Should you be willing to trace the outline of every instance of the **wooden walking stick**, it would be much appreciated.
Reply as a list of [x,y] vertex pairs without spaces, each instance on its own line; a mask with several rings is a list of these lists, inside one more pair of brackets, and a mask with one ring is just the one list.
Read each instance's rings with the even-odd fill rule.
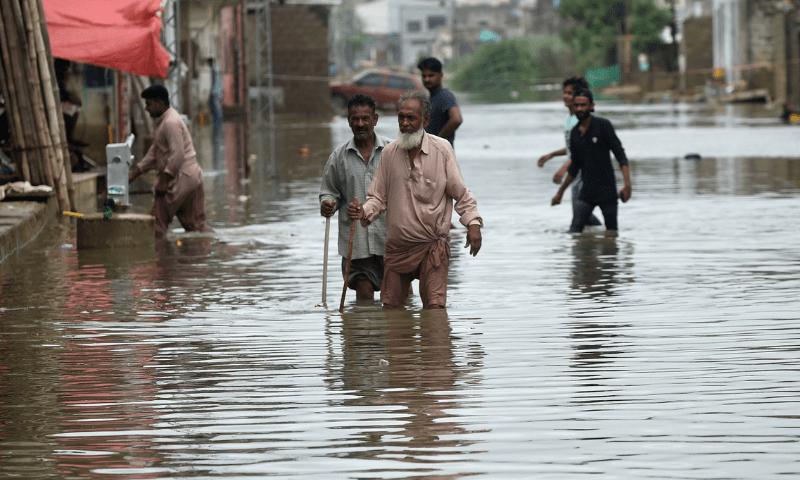
[[351,219],[351,224],[349,241],[348,252],[346,263],[346,267],[344,283],[342,295],[340,305],[339,312],[343,313],[345,299],[346,293],[348,287],[351,262],[352,258],[352,254],[353,244],[356,222],[356,220]]
[[341,313],[343,312],[346,293],[348,287],[349,279],[350,268],[351,264],[353,243],[355,228],[356,221],[352,220],[351,219],[350,237],[349,241],[348,252],[344,284],[341,299],[339,311]]
[[329,237],[330,225],[331,217],[326,217],[325,237],[324,250],[323,276],[322,291],[322,305],[326,305],[326,295],[327,275],[328,257],[329,241]]

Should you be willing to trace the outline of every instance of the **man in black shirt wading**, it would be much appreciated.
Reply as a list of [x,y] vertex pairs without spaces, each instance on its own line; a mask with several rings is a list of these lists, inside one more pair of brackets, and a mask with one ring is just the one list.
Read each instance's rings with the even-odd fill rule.
[[[576,91],[573,98],[573,109],[580,123],[570,132],[570,147],[572,158],[566,178],[551,201],[551,205],[559,204],[566,189],[580,170],[584,184],[578,199],[572,224],[569,231],[573,233],[581,232],[588,221],[595,206],[600,207],[607,230],[617,230],[617,197],[625,202],[630,198],[632,190],[629,172],[627,157],[610,121],[604,118],[593,116],[594,105],[592,92],[588,90]],[[618,195],[616,189],[616,179],[609,152],[614,152],[624,178],[624,186]]]

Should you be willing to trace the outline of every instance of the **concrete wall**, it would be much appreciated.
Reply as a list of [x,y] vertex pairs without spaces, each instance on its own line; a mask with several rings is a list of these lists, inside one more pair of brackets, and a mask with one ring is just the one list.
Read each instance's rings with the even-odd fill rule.
[[686,19],[683,23],[682,30],[681,56],[683,60],[685,74],[682,78],[681,90],[691,91],[699,87],[703,87],[708,79],[714,77],[708,70],[714,68],[712,44],[713,40],[712,31],[712,16],[707,16]]
[[[331,112],[329,82],[329,69],[328,26],[329,8],[320,6],[290,5],[271,5],[271,12],[274,86],[277,92],[275,114],[287,115],[310,118],[328,118]],[[251,89],[257,84],[256,54],[258,50],[256,44],[258,40],[255,13],[247,12],[247,54],[249,82]],[[266,56],[262,59],[263,75],[267,73],[267,61]],[[251,99],[258,93],[252,91]],[[265,78],[262,83],[265,87],[267,83]]]

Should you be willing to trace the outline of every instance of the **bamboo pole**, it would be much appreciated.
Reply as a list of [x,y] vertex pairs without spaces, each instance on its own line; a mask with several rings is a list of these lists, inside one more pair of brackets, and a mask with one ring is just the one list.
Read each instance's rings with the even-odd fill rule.
[[[22,127],[20,117],[16,112],[18,111],[18,101],[16,97],[16,92],[6,37],[5,18],[2,2],[0,4],[0,51],[2,64],[2,68],[0,72],[0,87],[4,93],[8,115],[14,132],[22,132]],[[30,181],[30,171],[28,165],[27,153],[25,149],[24,137],[20,135],[15,135],[12,139],[12,143],[16,148],[11,152],[14,158],[19,160],[18,165],[22,171],[23,179]]]
[[47,127],[43,117],[44,109],[41,92],[41,83],[35,67],[36,63],[33,36],[33,26],[31,25],[27,2],[19,3],[19,0],[12,1],[21,15],[24,35],[24,61],[22,65],[28,82],[28,89],[33,107],[32,115],[34,123],[37,154],[45,172],[46,184],[55,189],[59,200],[59,208],[62,212],[62,198],[63,192],[59,192],[56,186],[56,179],[52,161],[52,155],[46,131]]
[[56,120],[58,126],[57,145],[61,145],[60,149],[62,153],[62,168],[65,173],[67,193],[71,207],[76,208],[75,192],[72,174],[70,155],[66,135],[66,129],[60,105],[60,96],[55,74],[54,61],[48,32],[43,4],[41,0],[31,0],[36,3],[37,7],[40,26],[40,31],[45,50],[46,64],[50,79],[50,91],[53,99],[59,99],[55,104],[55,110],[53,114]]
[[31,23],[33,31],[36,62],[33,67],[38,67],[38,73],[37,78],[41,79],[40,93],[43,97],[45,121],[47,128],[46,132],[52,157],[53,168],[57,183],[55,185],[63,204],[58,211],[71,211],[75,203],[69,191],[66,172],[71,172],[71,165],[65,169],[65,151],[60,140],[60,134],[62,130],[59,125],[58,119],[63,117],[60,112],[60,102],[57,109],[54,96],[54,79],[51,75],[50,66],[53,62],[45,47],[42,31],[47,26],[41,22],[39,8],[40,0],[27,0]]
[[25,80],[29,73],[26,68],[27,64],[26,57],[27,45],[25,39],[25,30],[20,6],[17,0],[3,0],[6,13],[11,12],[12,17],[8,24],[8,34],[9,47],[20,108],[18,112],[22,120],[23,128],[22,134],[26,136],[26,151],[28,152],[29,164],[31,171],[31,185],[49,184],[45,166],[41,160],[41,152],[38,148],[39,144],[36,133],[36,124],[33,104],[31,100],[33,94],[30,90],[30,84]]
[[10,102],[11,109],[9,115],[13,122],[15,127],[13,134],[15,144],[20,150],[23,163],[22,169],[24,179],[34,185],[41,184],[41,177],[38,167],[38,162],[34,155],[29,155],[28,147],[33,144],[32,133],[32,126],[28,121],[30,117],[25,113],[30,111],[29,97],[26,91],[26,84],[23,80],[20,69],[15,66],[20,65],[17,22],[18,16],[15,15],[11,0],[0,0],[0,6],[2,10],[2,22],[5,40],[2,44],[5,63],[4,68],[7,73],[8,85],[7,98]]

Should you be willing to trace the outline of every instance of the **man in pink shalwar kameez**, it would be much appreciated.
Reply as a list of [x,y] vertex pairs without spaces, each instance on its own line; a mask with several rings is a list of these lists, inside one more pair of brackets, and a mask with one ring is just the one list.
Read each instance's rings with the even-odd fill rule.
[[204,223],[206,219],[202,170],[196,159],[196,154],[191,137],[185,124],[176,110],[170,107],[168,93],[165,87],[153,84],[140,94],[145,99],[146,110],[151,117],[157,119],[153,143],[144,157],[130,171],[129,178],[131,182],[150,169],[156,168],[159,177],[153,188],[154,202],[151,213],[155,218],[155,233],[157,240],[164,236],[172,219],[176,216],[186,231],[196,231],[209,232],[214,231]]
[[424,128],[430,120],[430,102],[423,93],[413,91],[402,95],[399,104],[398,119],[401,135],[383,149],[382,158],[369,189],[366,202],[362,204],[356,199],[348,205],[348,215],[353,219],[360,219],[365,227],[386,211],[387,236],[385,255],[385,271],[381,292],[381,300],[386,308],[398,308],[404,304],[410,282],[415,278],[420,279],[419,292],[425,309],[445,308],[450,250],[450,227],[453,208],[460,216],[460,221],[467,229],[466,245],[473,256],[479,252],[482,240],[480,230],[483,224],[475,198],[465,185],[451,145],[447,140],[425,133]]

